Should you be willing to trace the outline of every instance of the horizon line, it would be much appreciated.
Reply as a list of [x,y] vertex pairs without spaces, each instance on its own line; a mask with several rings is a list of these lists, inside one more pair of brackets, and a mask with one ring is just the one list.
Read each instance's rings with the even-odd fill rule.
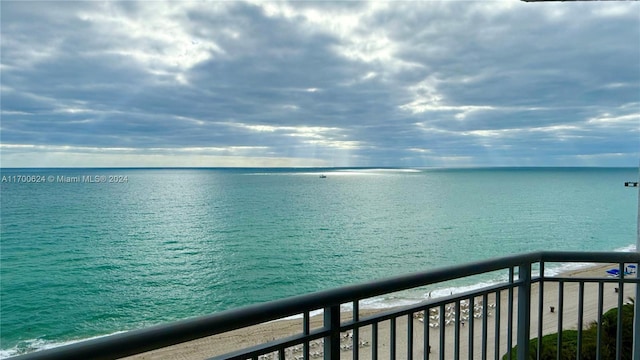
[[24,170],[51,169],[93,169],[97,170],[102,169],[184,169],[267,169],[331,169],[498,169],[517,168],[524,169],[528,168],[532,169],[539,168],[599,168],[622,169],[640,168],[640,166],[616,166],[586,165],[573,165],[569,166],[551,165],[528,165],[524,166],[512,165],[497,165],[485,166],[480,165],[476,166],[377,166],[326,166],[322,167],[316,166],[238,166],[187,166],[183,167],[177,166],[108,166],[86,167],[82,166],[64,167],[57,166],[47,167],[6,167],[0,166],[0,170]]

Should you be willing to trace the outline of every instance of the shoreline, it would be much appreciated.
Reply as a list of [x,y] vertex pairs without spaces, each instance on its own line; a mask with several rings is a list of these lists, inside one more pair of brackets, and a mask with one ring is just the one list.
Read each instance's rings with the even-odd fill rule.
[[[167,359],[184,360],[208,358],[269,341],[301,333],[302,318],[278,320],[152,351],[124,358],[128,360],[144,360]],[[496,309],[496,294],[488,294],[486,348],[488,357],[494,357],[496,336],[495,327],[498,318],[500,322],[498,337],[500,356],[507,352],[507,323],[508,315],[507,302],[508,292],[503,290],[500,294],[500,307],[499,318],[491,311]],[[444,354],[453,354],[455,341],[456,326],[447,325],[443,328],[433,325],[433,320],[426,324],[418,318],[413,317],[413,356],[422,356],[424,329],[428,329],[432,356],[439,356],[439,336],[443,331],[445,341]],[[544,286],[542,335],[557,332],[558,286],[548,283]],[[468,356],[470,340],[472,340],[474,355],[482,352],[483,317],[473,318],[473,336],[470,337],[469,323],[461,322],[458,334],[459,354],[464,357]],[[577,329],[578,287],[576,283],[565,283],[564,288],[563,317],[564,329]],[[584,294],[583,327],[597,319],[597,284],[586,284]],[[408,316],[396,317],[396,355],[401,358],[407,356],[408,340]],[[557,274],[566,277],[602,277],[606,270],[615,265],[609,264],[597,264],[587,267],[582,267]],[[536,338],[538,333],[539,283],[531,287],[531,317],[530,338]],[[390,320],[378,323],[378,354],[384,356],[390,352]],[[366,326],[359,329],[358,345],[360,357],[371,358],[371,326]],[[604,291],[603,313],[609,309],[617,306],[618,293],[614,291],[615,284],[605,284]],[[356,345],[347,334],[343,333],[341,340],[341,358],[352,359],[352,347]],[[398,307],[375,309],[360,308],[360,318],[391,310]],[[310,358],[318,357],[323,348],[318,340],[310,343]],[[310,317],[310,330],[322,327],[322,314]],[[295,359],[302,355],[301,347],[295,347],[286,352],[286,359]],[[631,285],[627,284],[623,290],[625,298],[635,294]],[[343,321],[351,319],[352,311],[343,312],[340,315]],[[517,290],[514,290],[514,323],[517,310]],[[512,347],[516,341],[516,331],[514,326],[512,336]],[[260,359],[278,358],[266,355]],[[550,311],[551,306],[555,306],[555,312]]]
[[[302,328],[302,315],[295,315],[288,318],[274,320],[270,322],[172,346],[125,358],[130,360],[153,359],[201,359],[266,342],[274,338],[280,338],[300,333]],[[560,276],[583,277],[591,276],[602,277],[606,269],[614,266],[610,264],[578,263],[571,263],[566,265],[544,269],[548,276]],[[428,300],[425,298],[421,300],[393,300],[399,305],[391,305],[383,299],[360,305],[360,318],[383,312],[389,311]],[[125,332],[118,331],[114,333],[75,340],[48,343],[39,339],[24,341],[29,345],[33,344],[36,349],[28,352],[38,351]],[[399,317],[397,321],[399,340],[405,339],[397,343],[398,351],[406,351],[406,334],[407,322],[406,317]],[[537,284],[532,287],[532,321],[531,338],[537,337],[537,315]],[[456,294],[473,288],[477,288],[479,284],[439,288],[432,292],[449,295],[449,291]],[[381,350],[388,346],[388,320],[379,327],[379,345]],[[557,298],[558,291],[545,286],[544,315],[549,314],[549,302]],[[414,318],[414,344],[422,346],[423,324]],[[585,286],[585,299],[584,326],[596,318],[589,318],[588,308],[598,306],[586,301],[590,291],[589,286]],[[16,347],[0,351],[0,358],[4,359],[21,354]],[[311,316],[312,329],[321,327],[322,319],[321,309],[318,314]],[[567,303],[578,290],[568,291],[565,284],[565,311],[567,311]],[[546,316],[542,334],[557,332],[557,327],[546,324]],[[446,337],[448,343],[452,341],[454,326],[446,326]],[[367,331],[360,330],[360,339],[365,339],[370,345],[370,326]],[[351,310],[344,306],[341,313],[343,319],[351,318]],[[506,318],[506,293],[501,301],[503,309],[502,320]],[[430,329],[431,344],[438,341],[437,333]],[[623,303],[631,295],[636,295],[625,287]],[[603,312],[610,307],[615,307],[617,302],[605,302]],[[492,351],[494,334],[489,334],[492,336],[486,348]],[[460,352],[468,344],[468,338],[463,338]],[[370,353],[366,345],[360,349],[361,354]],[[223,338],[214,342],[224,342],[224,346],[213,344],[215,338]],[[567,317],[563,320],[565,329],[569,328]],[[478,336],[483,331],[479,328],[473,332]],[[490,321],[488,328],[493,329],[494,324]],[[422,356],[422,347],[420,349],[416,356]],[[506,334],[501,334],[501,341],[506,338]],[[613,292],[605,288],[605,294]],[[317,352],[321,347],[310,349]],[[351,351],[347,351],[348,357],[351,358]],[[441,296],[433,296],[436,301]],[[576,305],[572,307],[573,311],[577,309]],[[432,352],[437,351],[432,345]],[[449,349],[446,354],[453,354]],[[247,338],[255,339],[247,342]],[[480,344],[478,339],[474,344]],[[482,282],[483,286],[489,282]],[[447,348],[452,349],[453,344]],[[494,302],[493,297],[489,302]]]

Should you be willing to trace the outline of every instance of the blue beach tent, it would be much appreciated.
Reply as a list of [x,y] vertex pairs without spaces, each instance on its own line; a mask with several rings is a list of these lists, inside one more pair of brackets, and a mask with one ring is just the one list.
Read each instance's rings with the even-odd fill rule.
[[611,276],[616,276],[616,277],[620,275],[620,273],[619,269],[613,268],[605,271]]

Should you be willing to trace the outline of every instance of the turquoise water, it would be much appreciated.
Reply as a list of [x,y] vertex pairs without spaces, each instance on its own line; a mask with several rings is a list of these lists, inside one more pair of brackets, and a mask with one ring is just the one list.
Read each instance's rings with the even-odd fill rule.
[[[510,168],[449,170],[373,169],[91,169],[2,170],[1,199],[0,326],[1,356],[48,347],[67,342],[214,312],[230,308],[343,285],[491,257],[538,250],[626,250],[636,242],[637,190],[623,187],[624,181],[637,181],[639,169],[567,168]],[[412,299],[387,299],[376,305],[390,306],[398,302],[423,298],[425,293],[415,294]]]

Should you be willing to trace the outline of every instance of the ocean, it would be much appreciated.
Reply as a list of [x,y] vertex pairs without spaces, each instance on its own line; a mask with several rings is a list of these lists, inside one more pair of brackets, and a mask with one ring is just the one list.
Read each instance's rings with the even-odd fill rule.
[[[540,250],[630,251],[635,248],[639,190],[623,186],[625,181],[638,181],[638,168],[489,168],[469,169],[1,169],[0,298],[0,358],[85,339],[216,312],[231,308],[330,288],[493,257]],[[460,282],[452,288],[433,288],[372,300],[363,306],[384,307],[422,300],[428,295],[460,290],[477,284]]]

